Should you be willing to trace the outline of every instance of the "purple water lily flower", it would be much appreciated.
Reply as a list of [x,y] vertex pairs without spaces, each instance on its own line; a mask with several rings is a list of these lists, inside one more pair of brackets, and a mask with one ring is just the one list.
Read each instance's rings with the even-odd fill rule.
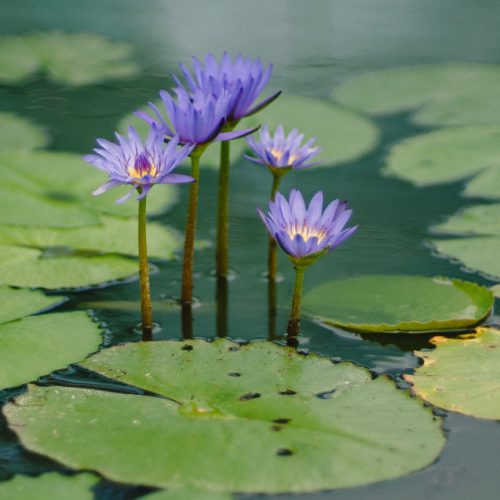
[[273,137],[269,132],[269,126],[266,124],[262,126],[260,133],[260,142],[251,137],[247,138],[246,140],[256,157],[244,154],[244,157],[253,162],[265,165],[271,168],[302,169],[309,167],[316,164],[315,162],[310,162],[311,159],[322,151],[322,149],[314,145],[315,138],[311,138],[305,144],[301,144],[304,138],[304,134],[299,133],[297,129],[293,129],[288,136],[285,136],[284,128],[279,124]]
[[226,91],[216,97],[210,93],[198,88],[193,93],[189,93],[182,87],[178,87],[174,89],[176,96],[176,101],[167,91],[161,90],[160,95],[164,105],[168,121],[164,117],[156,105],[150,102],[149,105],[156,117],[152,117],[146,113],[140,111],[135,114],[153,126],[157,127],[168,138],[178,135],[181,143],[199,146],[208,144],[214,141],[227,141],[248,135],[256,130],[256,128],[229,132],[222,132],[227,120],[227,108],[231,97]]
[[314,262],[319,256],[336,248],[348,238],[357,230],[357,226],[344,229],[352,213],[347,207],[347,201],[334,200],[323,210],[323,193],[320,191],[315,194],[307,208],[301,193],[297,189],[292,189],[288,202],[280,192],[276,193],[275,201],[269,203],[269,211],[267,215],[257,208],[259,214],[270,233],[296,266],[306,266]]
[[93,149],[96,154],[83,156],[85,161],[107,172],[110,180],[93,192],[93,195],[99,195],[112,188],[125,184],[133,185],[133,189],[125,196],[118,199],[116,203],[121,203],[130,197],[135,189],[141,191],[137,199],[141,200],[146,196],[154,184],[170,184],[187,183],[195,181],[192,177],[171,172],[192,152],[193,146],[184,146],[178,149],[179,137],[175,135],[170,142],[165,145],[163,133],[153,126],[144,144],[133,126],[128,128],[128,139],[117,133],[118,144],[102,139],[96,139],[100,148]]
[[[200,88],[218,97],[227,92],[230,96],[227,106],[227,119],[229,123],[234,124],[244,117],[254,114],[269,104],[279,96],[281,92],[277,92],[259,103],[254,104],[266,85],[272,72],[272,64],[265,68],[259,59],[252,61],[250,57],[244,59],[240,53],[233,62],[229,54],[224,52],[220,65],[212,53],[205,57],[204,65],[197,58],[193,58],[194,75],[181,63],[180,68],[185,78],[189,92],[194,93]],[[173,76],[179,86],[183,86],[179,79]]]

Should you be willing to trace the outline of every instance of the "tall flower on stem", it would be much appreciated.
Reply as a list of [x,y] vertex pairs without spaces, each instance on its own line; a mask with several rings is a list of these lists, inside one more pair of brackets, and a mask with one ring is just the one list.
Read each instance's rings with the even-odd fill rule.
[[292,189],[288,200],[278,192],[274,201],[269,202],[269,211],[266,215],[258,208],[258,212],[270,234],[287,254],[295,269],[295,280],[291,312],[288,325],[288,336],[294,338],[298,336],[300,323],[300,307],[305,269],[323,255],[337,248],[357,230],[357,226],[344,229],[352,213],[347,207],[347,201],[334,200],[323,210],[323,193],[320,191],[314,195],[307,209],[302,194],[298,190]]
[[[312,138],[302,145],[304,134],[299,133],[297,129],[293,129],[286,137],[283,127],[279,124],[274,135],[270,134],[268,125],[264,124],[260,131],[260,142],[249,136],[246,140],[255,156],[243,155],[249,160],[266,166],[272,174],[273,178],[270,200],[274,200],[283,176],[292,169],[297,170],[305,169],[317,163],[309,161],[321,152],[321,148],[314,146],[315,138]],[[276,240],[270,235],[268,257],[268,280],[275,280],[277,271]]]
[[230,97],[228,93],[222,93],[217,97],[199,87],[190,94],[181,86],[174,89],[177,100],[164,90],[160,92],[167,118],[164,117],[158,107],[151,103],[149,105],[154,114],[154,118],[143,112],[135,113],[154,127],[158,128],[168,140],[178,135],[181,143],[191,146],[191,175],[197,182],[191,185],[189,197],[184,247],[181,301],[182,306],[191,306],[193,286],[192,278],[193,272],[194,246],[199,192],[200,158],[209,144],[215,141],[227,141],[247,135],[257,129],[251,129],[235,131],[222,131],[226,122],[227,108]]
[[147,195],[154,184],[170,184],[187,183],[195,181],[192,177],[171,172],[189,155],[193,146],[184,146],[178,149],[179,141],[178,136],[174,136],[168,144],[164,144],[164,136],[157,128],[153,126],[144,144],[133,127],[128,128],[128,139],[117,133],[118,145],[104,139],[96,139],[100,147],[93,150],[96,154],[84,156],[84,160],[108,173],[109,180],[92,194],[98,195],[114,187],[127,184],[133,187],[127,195],[117,200],[118,204],[125,201],[137,190],[139,203],[138,222],[138,239],[141,304],[143,339],[151,339],[153,325],[147,254],[146,221],[146,205]]
[[[193,57],[193,75],[184,65],[180,65],[187,86],[190,92],[194,93],[199,88],[217,97],[228,95],[225,131],[232,131],[242,118],[256,113],[269,104],[279,96],[281,92],[277,92],[256,104],[255,102],[264,89],[272,73],[272,64],[265,68],[259,59],[244,58],[240,53],[233,61],[226,51],[219,64],[213,54],[208,54],[203,63]],[[228,271],[228,233],[230,144],[224,139],[221,143],[221,150],[218,195],[217,230],[216,273],[218,277],[227,277]],[[181,85],[180,81],[176,79],[177,83]]]

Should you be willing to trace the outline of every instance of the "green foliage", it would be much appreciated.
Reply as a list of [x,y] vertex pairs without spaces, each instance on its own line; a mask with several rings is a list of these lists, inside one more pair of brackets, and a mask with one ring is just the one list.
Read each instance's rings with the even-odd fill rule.
[[44,146],[49,142],[47,133],[40,127],[29,120],[10,113],[0,112],[0,151],[9,150],[25,150],[36,149]]

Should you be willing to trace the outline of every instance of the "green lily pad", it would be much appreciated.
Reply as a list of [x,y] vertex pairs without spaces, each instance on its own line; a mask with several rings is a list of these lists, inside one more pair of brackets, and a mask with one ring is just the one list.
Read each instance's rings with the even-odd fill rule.
[[358,159],[375,148],[379,139],[378,129],[372,121],[353,111],[326,101],[301,96],[283,95],[261,112],[245,120],[243,126],[268,123],[272,132],[280,123],[288,134],[294,128],[305,134],[306,138],[316,137],[316,144],[323,148],[323,152],[317,157],[319,162],[327,166],[337,165]]
[[230,500],[234,498],[232,495],[226,492],[217,492],[202,490],[190,487],[180,487],[165,491],[165,490],[160,491],[141,497],[141,499],[148,500],[194,500],[192,499],[201,500]]
[[[2,185],[0,189],[0,223],[17,225],[69,227],[74,226],[92,225],[100,222],[99,212],[127,217],[136,217],[138,208],[134,200],[118,205],[114,201],[131,189],[128,185],[111,190],[99,197],[95,197],[90,194],[107,180],[107,176],[101,171],[84,162],[79,155],[60,152],[7,152],[0,154],[0,174],[2,178]],[[171,186],[156,186],[148,197],[148,215],[154,215],[162,212],[178,199],[175,188]]]
[[[143,138],[147,137],[149,130],[149,126],[145,121],[138,117],[132,112],[123,117],[118,124],[117,129],[121,134],[126,134],[129,126],[133,126],[138,131],[139,135]],[[219,168],[220,162],[220,142],[215,142],[208,147],[203,154],[200,161],[201,167]],[[231,141],[230,150],[230,162],[233,164],[239,161],[248,144],[243,139]],[[161,110],[164,110],[163,102],[159,99],[152,102]],[[151,108],[147,105],[137,109],[152,115]],[[184,164],[187,168],[190,164],[189,158],[184,161]],[[241,125],[237,128],[242,128],[246,125]]]
[[3,306],[0,310],[0,324],[4,323],[26,316],[53,308],[65,301],[66,297],[56,296],[45,296],[42,292],[29,290],[18,289],[14,289],[7,286],[0,286],[0,302]]
[[139,74],[139,68],[131,59],[133,51],[129,44],[112,41],[98,34],[82,33],[74,33],[46,32],[32,34],[24,36],[7,36],[0,39],[0,82],[6,84],[14,84],[41,73],[48,79],[69,85],[86,85],[110,79],[120,79],[127,78]]
[[415,333],[448,330],[458,330],[468,328],[481,322],[489,315],[493,306],[493,296],[490,291],[474,283],[444,278],[431,278],[419,276],[391,275],[368,275],[324,283],[312,289],[304,297],[304,312],[315,317],[322,323],[360,332]]
[[[33,247],[43,249],[54,247],[67,247],[71,249],[93,252],[113,253],[134,256],[138,256],[137,233],[137,221],[133,219],[125,219],[107,216],[101,216],[102,223],[98,225],[73,228],[59,228],[0,225],[0,244],[6,244]],[[163,226],[158,223],[151,222],[147,224],[148,242],[148,256],[153,257],[167,259],[173,258],[175,253],[182,248],[182,236],[174,229]]]
[[138,263],[128,258],[113,255],[95,256],[80,256],[68,253],[63,249],[55,249],[45,252],[36,249],[10,245],[0,245],[0,283],[20,287],[55,289],[86,287],[130,277],[137,273]]
[[87,355],[97,349],[102,340],[99,327],[83,311],[46,314],[36,316],[26,317],[18,320],[0,325],[0,353],[2,361],[2,369],[0,373],[0,389],[17,386],[34,380],[55,370],[64,368],[70,364],[80,361]]
[[493,292],[493,293],[495,297],[500,298],[500,284],[496,285],[495,285],[489,289]]
[[406,379],[413,384],[412,390],[420,397],[434,405],[452,411],[480,418],[500,420],[500,390],[498,382],[500,378],[500,366],[498,362],[498,351],[500,347],[500,331],[492,328],[479,328],[476,334],[463,335],[458,338],[435,337],[431,341],[436,347],[433,351],[415,353],[424,359],[424,364],[417,369],[414,375],[405,375]]
[[0,483],[0,498],[14,500],[70,500],[92,500],[94,496],[91,488],[100,480],[97,476],[86,473],[68,476],[53,472],[34,477],[17,475],[12,479],[8,481]]
[[420,401],[398,389],[390,379],[383,377],[373,380],[368,371],[350,363],[333,364],[329,359],[313,355],[303,356],[290,349],[267,342],[256,342],[243,346],[221,339],[211,343],[203,341],[162,341],[127,344],[107,349],[85,361],[82,366],[110,378],[145,389],[157,396],[141,396],[78,388],[33,386],[4,409],[10,425],[26,448],[51,457],[73,468],[92,469],[115,481],[166,488],[186,486],[215,491],[268,492],[301,492],[364,484],[400,476],[428,465],[439,455],[444,443],[440,422]]
[[0,112],[0,150],[27,150],[39,148],[46,146],[49,141],[47,133],[40,127],[29,120],[10,113]]
[[[445,129],[408,139],[393,147],[388,156],[384,173],[410,182],[418,186],[424,186],[458,181],[467,178],[488,168],[500,169],[500,125],[484,125]],[[477,189],[475,195],[481,196]]]
[[335,88],[332,93],[332,97],[343,104],[370,114],[388,114],[410,110],[415,110],[411,120],[417,124],[427,126],[439,126],[496,123],[500,121],[500,65],[460,63],[422,65],[393,68],[366,73],[345,82]]
[[500,168],[495,162],[493,167],[484,170],[467,182],[463,194],[464,196],[474,198],[482,198],[492,200],[496,200],[500,199]]
[[452,216],[446,221],[431,228],[432,233],[456,235],[495,235],[500,236],[500,203],[495,204],[480,205],[468,207],[457,214]]
[[500,254],[500,237],[488,236],[484,237],[464,238],[458,238],[446,240],[432,240],[430,243],[435,250],[440,254],[445,257],[460,261],[468,270],[478,271],[500,282],[500,261],[498,257]]

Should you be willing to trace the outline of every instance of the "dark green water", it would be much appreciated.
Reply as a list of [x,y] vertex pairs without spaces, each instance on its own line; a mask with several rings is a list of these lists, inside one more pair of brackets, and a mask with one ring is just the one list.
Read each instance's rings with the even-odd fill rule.
[[[53,135],[52,149],[86,153],[93,147],[96,137],[109,137],[121,117],[156,96],[158,89],[171,85],[167,75],[176,70],[177,61],[189,62],[190,55],[203,56],[208,49],[218,55],[226,49],[262,58],[276,65],[270,87],[325,99],[335,84],[369,69],[406,64],[453,61],[500,62],[500,4],[494,1],[428,0],[273,1],[257,0],[174,1],[88,0],[79,3],[60,0],[1,0],[0,32],[6,35],[50,30],[98,32],[114,39],[133,42],[145,71],[138,79],[70,89],[38,80],[20,87],[0,87],[0,109],[18,112],[48,127]],[[377,121],[383,136],[376,150],[355,163],[285,177],[283,191],[297,185],[308,197],[321,187],[327,198],[341,197],[348,199],[361,230],[342,248],[310,269],[306,277],[305,289],[332,278],[368,273],[401,273],[471,278],[455,265],[432,256],[424,244],[429,226],[475,200],[460,199],[461,184],[419,189],[378,174],[389,146],[402,138],[423,131],[410,125],[405,114]],[[390,500],[394,499],[461,500],[498,498],[500,442],[500,424],[446,413],[444,423],[449,441],[441,457],[431,467],[400,479],[359,488],[283,498],[354,500]],[[265,204],[271,183],[267,172],[242,160],[233,166],[230,222],[231,266],[236,278],[229,283],[228,335],[235,339],[268,338],[267,283],[262,277],[265,268],[267,237],[254,209]],[[387,373],[396,378],[419,364],[410,351],[428,347],[427,336],[408,339],[365,337],[336,330],[327,330],[303,320],[301,348],[360,363],[378,374]],[[107,324],[106,345],[140,338],[133,328],[139,322],[139,307],[119,308],[109,306],[109,302],[137,300],[137,282],[72,295],[66,309],[93,309],[98,318]],[[214,262],[212,249],[197,253],[195,291],[203,306],[195,310],[194,336],[208,337],[216,336]],[[162,328],[157,338],[180,338],[180,312],[168,308],[166,299],[179,293],[180,263],[159,264],[159,271],[152,276],[152,296],[166,305],[154,315]],[[61,470],[59,465],[23,450],[1,420],[0,425],[0,481],[18,473],[34,474],[47,470]],[[216,173],[203,171],[199,226],[199,237],[214,240]],[[292,284],[291,265],[280,255],[280,269],[284,278],[278,287],[278,333],[285,329]],[[98,498],[134,498],[148,491],[104,482],[99,489]],[[44,383],[89,383],[84,375],[69,369],[43,379]],[[166,218],[166,223],[183,228],[186,190],[182,190],[183,199]],[[5,391],[3,401],[14,393]],[[489,283],[474,275],[474,281]]]

